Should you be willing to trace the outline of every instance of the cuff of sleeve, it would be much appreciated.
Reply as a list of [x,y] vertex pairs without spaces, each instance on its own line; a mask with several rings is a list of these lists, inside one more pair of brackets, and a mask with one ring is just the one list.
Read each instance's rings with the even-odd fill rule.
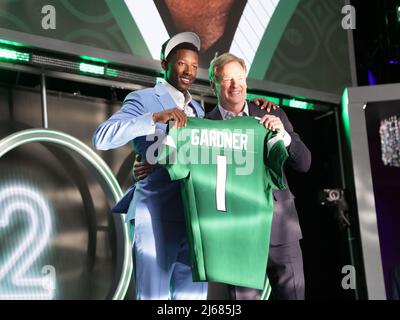
[[167,124],[160,123],[156,123],[155,125],[156,129],[160,129],[161,130],[165,133],[167,133]]
[[157,129],[161,130],[165,133],[167,133],[167,124],[159,123],[155,123],[153,120],[153,113],[150,113],[150,121],[152,126],[155,126],[155,130]]

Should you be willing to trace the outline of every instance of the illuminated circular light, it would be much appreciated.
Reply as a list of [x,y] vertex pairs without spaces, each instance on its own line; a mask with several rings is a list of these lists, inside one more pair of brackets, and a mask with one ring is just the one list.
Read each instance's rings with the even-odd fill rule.
[[[116,202],[122,197],[123,193],[118,183],[109,167],[94,151],[82,142],[67,134],[56,131],[44,129],[30,129],[18,132],[8,136],[0,141],[0,158],[10,151],[22,145],[30,143],[49,143],[64,147],[69,150],[74,152],[86,160],[90,166],[103,180],[108,189],[106,193],[110,201]],[[124,247],[124,258],[121,277],[118,284],[112,299],[124,299],[129,283],[133,268],[131,254],[131,248],[128,228],[125,223],[122,214],[120,217],[123,227]],[[44,270],[48,266],[45,266],[42,271],[44,273],[52,270]],[[53,287],[47,281],[47,287]],[[0,228],[2,225],[2,220],[0,220]],[[29,209],[27,207],[19,209]]]

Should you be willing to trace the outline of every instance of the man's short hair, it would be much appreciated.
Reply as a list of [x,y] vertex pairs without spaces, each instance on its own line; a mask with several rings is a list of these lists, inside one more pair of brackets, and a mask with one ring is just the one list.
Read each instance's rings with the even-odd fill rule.
[[225,65],[231,62],[238,62],[243,68],[246,73],[248,71],[247,70],[245,62],[243,59],[236,56],[230,53],[225,53],[221,55],[216,57],[210,62],[209,71],[209,79],[212,84],[216,83],[216,82],[220,81],[219,77],[222,69]]

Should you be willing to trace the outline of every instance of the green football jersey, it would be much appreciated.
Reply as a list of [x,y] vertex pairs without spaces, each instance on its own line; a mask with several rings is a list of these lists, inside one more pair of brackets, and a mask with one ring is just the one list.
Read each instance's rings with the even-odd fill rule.
[[188,126],[177,129],[171,129],[163,143],[158,160],[167,169],[172,180],[182,180],[182,194],[192,262],[193,275],[194,281],[211,281],[262,289],[266,280],[266,272],[273,207],[272,189],[284,189],[282,171],[284,163],[288,156],[282,138],[265,128],[253,117],[237,117],[229,120],[211,120],[196,118],[188,118]]

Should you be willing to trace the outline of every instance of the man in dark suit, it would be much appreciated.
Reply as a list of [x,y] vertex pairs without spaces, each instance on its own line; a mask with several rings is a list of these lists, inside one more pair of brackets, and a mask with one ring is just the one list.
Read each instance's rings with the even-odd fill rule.
[[[311,164],[311,153],[294,130],[292,125],[282,109],[273,110],[269,113],[257,107],[253,104],[245,100],[247,87],[246,80],[246,67],[243,60],[231,54],[227,53],[216,58],[211,62],[209,71],[211,86],[218,99],[218,105],[210,113],[206,114],[206,119],[223,120],[236,116],[255,116],[261,118],[260,123],[270,130],[277,131],[282,136],[290,158],[285,163],[300,172],[307,172]],[[302,254],[299,241],[302,237],[299,221],[294,201],[294,197],[289,188],[285,190],[273,190],[274,208],[267,273],[272,289],[273,298],[281,300],[304,300],[305,294],[303,263]],[[259,300],[261,292],[256,289],[233,286],[229,286],[231,298],[238,300]],[[286,186],[287,181],[285,177]]]

